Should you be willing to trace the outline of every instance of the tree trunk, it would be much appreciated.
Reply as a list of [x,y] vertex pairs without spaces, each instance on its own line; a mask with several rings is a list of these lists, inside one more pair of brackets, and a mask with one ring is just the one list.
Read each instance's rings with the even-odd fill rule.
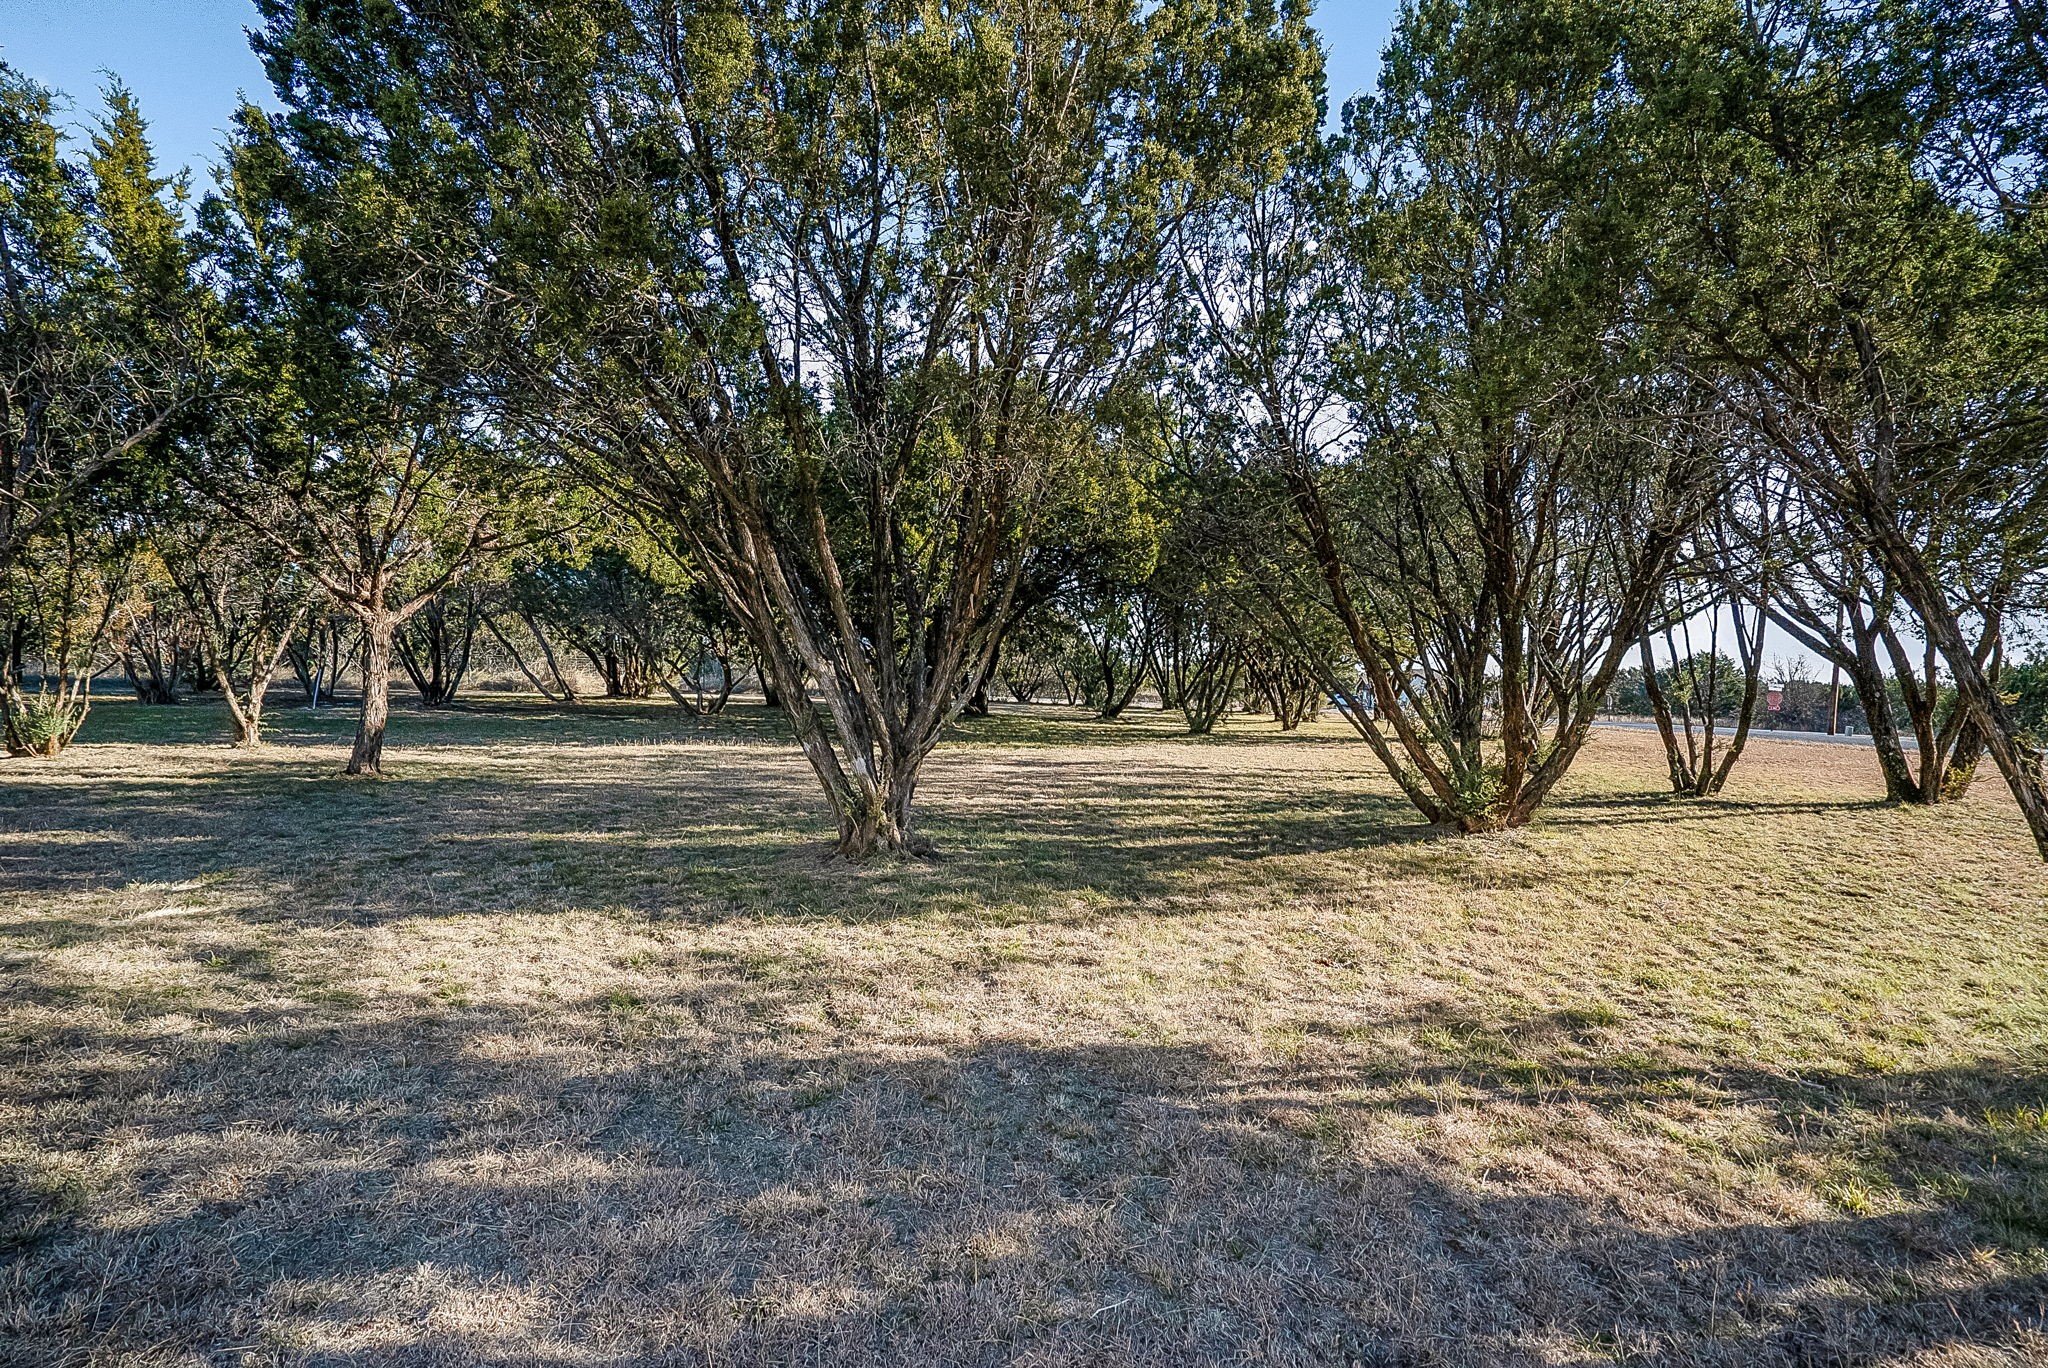
[[1994,762],[2018,804],[2041,857],[2048,861],[2048,773],[2044,773],[2041,756],[2027,741],[1975,651],[1965,639],[1949,599],[1913,543],[1899,529],[1896,520],[1882,516],[1890,510],[1867,480],[1858,483],[1856,512],[1871,535],[1876,552],[1919,617],[1927,636],[1949,665],[1958,697],[1957,705],[1967,710]]
[[976,718],[986,718],[990,716],[988,688],[1000,660],[1004,641],[1008,633],[1006,627],[998,631],[995,641],[987,653],[979,669],[973,673],[972,686],[968,691],[968,699],[962,710],[965,716]]
[[[559,694],[544,683],[530,666],[522,654],[510,641],[492,617],[485,615],[482,619],[485,629],[496,640],[524,677],[549,702],[565,702],[574,701],[573,693],[565,691]],[[558,671],[556,677],[559,685],[560,679]]]
[[1963,638],[1946,604],[1924,589],[1928,606],[1934,607],[1938,617],[1922,606],[1922,615],[1952,671],[1958,694],[1958,706],[1969,708],[1981,744],[1988,750],[2018,803],[2041,857],[2048,861],[2048,773],[2044,773],[2041,758],[2024,739],[2004,701]]
[[913,762],[888,769],[876,776],[853,775],[840,810],[840,836],[835,852],[845,859],[862,860],[881,853],[910,855],[926,853],[928,846],[914,837],[912,826],[912,806],[920,764]]
[[223,671],[221,686],[235,725],[234,745],[239,748],[256,749],[262,746],[262,717],[271,680],[284,656],[285,644],[298,626],[295,621],[282,635],[278,646],[265,658],[262,654],[260,642],[256,648],[256,658],[252,664],[246,701],[238,702],[235,684],[231,674]]
[[1652,706],[1652,713],[1664,747],[1671,786],[1674,793],[1681,796],[1695,795],[1696,783],[1688,731],[1687,746],[1681,746],[1668,699],[1659,680],[1650,634],[1646,630],[1639,639],[1639,658],[1646,694]]
[[245,706],[231,680],[226,681],[223,688],[224,700],[230,714],[233,727],[232,745],[238,749],[255,749],[261,746],[261,714],[264,694],[267,690],[267,680],[252,678],[249,700]]
[[1852,685],[1861,704],[1887,790],[1887,803],[1918,803],[1925,800],[1906,758],[1881,667],[1875,652],[1876,628],[1864,622],[1860,611],[1852,608],[1848,615],[1854,653],[1846,662]]
[[[1957,706],[1966,709],[2019,806],[2041,857],[2048,862],[2048,776],[2039,753],[2027,740],[1971,644],[1963,636],[1958,615],[1947,592],[1904,527],[1893,500],[1891,480],[1897,464],[1898,430],[1880,351],[1868,328],[1852,316],[1848,323],[1862,363],[1866,391],[1878,420],[1874,455],[1869,468],[1849,461],[1832,493],[1869,536],[1874,553],[1920,619],[1925,636],[1948,663],[1958,696]],[[1834,483],[1832,471],[1823,476]]]
[[733,669],[730,654],[715,654],[713,658],[719,669],[720,684],[718,689],[708,702],[704,701],[700,691],[699,706],[700,712],[707,716],[722,713],[730,699],[736,685],[737,677]]
[[1095,652],[1104,692],[1099,714],[1103,721],[1116,721],[1130,705],[1150,668],[1150,648],[1138,655],[1138,661],[1119,684],[1117,677],[1115,653],[1113,645],[1097,647]]
[[247,709],[237,706],[230,706],[234,727],[233,746],[239,749],[259,749],[263,745],[261,727],[262,696],[260,690],[252,689],[252,695]]
[[1745,673],[1744,693],[1739,708],[1735,731],[1719,764],[1713,771],[1706,790],[1707,795],[1719,796],[1734,766],[1746,748],[1755,717],[1762,681],[1762,642],[1765,618],[1760,611],[1757,632],[1753,644],[1740,645]]
[[380,612],[365,619],[362,662],[363,690],[358,729],[352,754],[345,771],[347,775],[380,774],[383,745],[388,718],[388,700],[395,624],[388,613]]
[[1982,731],[1974,721],[1965,722],[1942,777],[1941,801],[1948,802],[1960,801],[1969,791],[1985,749]]

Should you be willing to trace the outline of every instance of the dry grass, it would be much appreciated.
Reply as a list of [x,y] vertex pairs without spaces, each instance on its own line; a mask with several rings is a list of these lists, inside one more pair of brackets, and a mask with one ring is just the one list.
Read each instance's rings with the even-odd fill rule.
[[1867,752],[1762,742],[1724,802],[1663,801],[1651,736],[1604,733],[1541,825],[1503,838],[1445,838],[1419,828],[1359,747],[1328,726],[1295,741],[1247,719],[1210,743],[1174,738],[1163,721],[1104,727],[1048,714],[980,722],[936,756],[921,801],[941,859],[849,869],[818,858],[825,825],[806,771],[757,709],[704,729],[659,709],[499,705],[398,722],[393,777],[374,784],[334,779],[347,718],[286,714],[287,743],[258,758],[221,749],[210,713],[105,707],[64,760],[0,771],[0,1360],[9,1364],[1162,1364],[2019,1363],[2048,1361],[2048,883],[2000,793],[1935,813],[1878,807]]

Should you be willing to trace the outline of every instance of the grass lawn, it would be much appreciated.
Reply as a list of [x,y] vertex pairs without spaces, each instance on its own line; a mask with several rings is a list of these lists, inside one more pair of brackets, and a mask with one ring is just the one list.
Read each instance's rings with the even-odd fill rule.
[[279,711],[280,743],[257,757],[228,751],[216,710],[104,704],[62,760],[0,763],[0,1364],[1980,1364],[2048,1363],[2048,881],[1995,781],[1949,811],[1887,810],[1867,751],[1760,741],[1722,801],[1665,800],[1654,735],[1602,732],[1538,826],[1502,837],[1450,838],[1421,827],[1361,746],[1333,723],[1285,738],[1256,718],[1193,741],[1154,714],[1108,726],[1048,708],[970,723],[933,758],[919,802],[937,859],[849,867],[822,859],[829,826],[808,769],[758,706],[698,726],[669,707],[482,700],[459,712],[397,715],[386,780],[339,780],[351,716]]

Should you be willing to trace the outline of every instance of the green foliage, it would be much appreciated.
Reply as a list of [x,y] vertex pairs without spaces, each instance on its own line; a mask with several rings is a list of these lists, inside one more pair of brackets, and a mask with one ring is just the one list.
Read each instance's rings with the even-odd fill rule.
[[0,683],[6,690],[6,743],[12,753],[50,755],[61,750],[84,721],[101,650],[124,610],[135,539],[133,520],[144,491],[160,485],[171,442],[185,427],[207,376],[208,311],[195,276],[181,184],[157,175],[140,110],[118,82],[107,90],[107,109],[81,158],[67,155],[49,94],[0,65],[0,609],[7,625]]
[[[16,650],[73,689],[123,627],[142,622],[133,568],[224,567],[216,520],[243,532],[234,610],[182,595],[228,658],[242,617],[299,613],[313,586],[412,667],[512,609],[544,649],[560,641],[621,694],[729,692],[743,636],[841,817],[846,848],[906,847],[918,765],[990,670],[1028,697],[1050,677],[1114,717],[1148,678],[1198,733],[1250,696],[1287,725],[1332,693],[1421,813],[1465,830],[1528,821],[1583,742],[1596,701],[1657,684],[1691,717],[1735,712],[1743,670],[1697,654],[1647,681],[1623,670],[1659,605],[1707,586],[1820,636],[1846,604],[1858,687],[1924,735],[1974,709],[1990,726],[1946,729],[1965,774],[1981,741],[2029,802],[2006,732],[2040,734],[2031,665],[1991,682],[2048,581],[2048,294],[2040,6],[1976,1],[1415,0],[1404,8],[1376,89],[1331,133],[1308,0],[570,0],[538,7],[493,0],[262,1],[257,47],[283,110],[242,109],[216,192],[189,214],[187,186],[157,173],[140,108],[117,82],[82,150],[68,151],[47,93],[0,67],[0,574]],[[2027,809],[2048,852],[2048,789]]]
[[584,658],[603,682],[606,697],[647,698],[698,654],[702,621],[697,611],[702,599],[672,575],[659,575],[660,561],[619,545],[602,544],[577,552],[573,558],[543,558],[521,568],[508,585],[512,601],[529,622]]
[[[330,11],[267,0],[259,49],[293,110],[301,153],[335,168],[364,162],[404,194],[367,206],[369,235],[415,246],[426,273],[450,272],[449,295],[488,299],[489,323],[464,334],[459,349],[506,421],[610,493],[710,582],[747,631],[856,847],[866,847],[877,782],[908,798],[913,775],[1018,610],[1070,565],[1142,557],[1146,537],[1111,390],[1139,354],[1161,285],[1160,250],[1209,185],[1314,113],[1315,52],[1303,4],[1004,0],[819,0],[650,7],[591,0],[528,11],[492,3],[397,3]],[[831,731],[814,715],[806,677],[822,691]],[[320,188],[346,204],[352,183],[329,175]]]
[[1660,682],[1674,709],[1683,709],[1695,718],[1733,718],[1739,710],[1744,692],[1745,674],[1740,664],[1725,654],[1701,651],[1660,671]]
[[2000,683],[2012,705],[2015,717],[2035,746],[2048,749],[2048,663],[2031,661],[2020,665],[2008,667],[2001,677]]
[[84,722],[89,706],[86,702],[63,694],[10,688],[1,704],[5,710],[5,736],[8,753],[15,755],[54,756],[68,744]]
[[1343,140],[1319,141],[1313,132],[1222,201],[1191,239],[1182,267],[1195,308],[1186,401],[1213,418],[1238,487],[1236,519],[1259,597],[1308,655],[1335,658],[1315,637],[1337,637],[1366,675],[1347,711],[1426,817],[1467,828],[1525,822],[1581,744],[1594,701],[1612,678],[1714,486],[1712,459],[1679,433],[1692,400],[1670,331],[1644,327],[1630,306],[1643,292],[1641,261],[1615,246],[1628,217],[1613,191],[1637,155],[1621,119],[1623,54],[1633,34],[1625,4],[1473,0],[1413,5],[1402,14],[1376,96],[1351,107]]
[[547,515],[522,485],[503,430],[474,391],[472,350],[488,335],[488,315],[460,261],[443,248],[459,231],[443,202],[422,191],[416,174],[327,129],[246,107],[227,155],[223,190],[203,203],[199,221],[208,256],[221,284],[231,393],[185,446],[184,483],[286,554],[341,608],[361,618],[409,617],[470,571],[488,550]]
[[68,525],[72,536],[98,519],[117,517],[136,489],[148,485],[207,377],[206,314],[186,233],[183,185],[157,175],[140,110],[124,88],[115,83],[84,158],[68,157],[53,116],[53,97],[0,63],[0,572],[35,578],[63,572],[46,562],[23,564]]

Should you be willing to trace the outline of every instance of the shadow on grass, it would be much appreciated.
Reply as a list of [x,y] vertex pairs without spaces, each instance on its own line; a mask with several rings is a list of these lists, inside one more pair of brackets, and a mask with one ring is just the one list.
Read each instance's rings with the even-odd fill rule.
[[[823,858],[829,820],[811,774],[793,748],[767,744],[779,720],[744,708],[677,737],[645,735],[647,707],[611,707],[576,719],[583,731],[564,735],[553,709],[522,704],[488,716],[432,714],[379,780],[340,780],[313,745],[287,742],[250,754],[191,752],[159,774],[128,765],[126,753],[81,745],[62,763],[88,767],[62,782],[0,790],[0,887],[28,894],[88,894],[211,880],[237,886],[259,916],[366,922],[421,915],[595,907],[651,917],[814,916],[824,909],[853,921],[954,910],[1007,918],[1166,899],[1233,879],[1285,883],[1287,856],[1435,839],[1406,805],[1381,792],[1307,790],[1282,768],[1251,776],[1225,776],[1154,750],[1141,762],[972,744],[946,746],[928,766],[920,828],[939,848],[931,861],[879,860],[857,868]],[[62,944],[93,934],[91,926],[46,916],[0,930]]]
[[[1453,1053],[1394,1081],[1359,1072],[1322,1078],[1251,1066],[1201,1049],[1125,1043],[1054,1049],[1015,1041],[848,1051],[780,1029],[781,992],[717,967],[662,999],[609,995],[547,1011],[344,1007],[240,1021],[210,1044],[71,1028],[37,1042],[55,1058],[141,1057],[141,1068],[87,1075],[47,1071],[43,1144],[88,1155],[114,1127],[139,1162],[133,1190],[66,1181],[13,1157],[2,1168],[12,1244],[0,1288],[0,1358],[26,1365],[175,1350],[211,1357],[260,1345],[265,1363],[322,1364],[755,1362],[938,1363],[1786,1364],[1893,1362],[1947,1346],[1992,1346],[2044,1328],[2039,1227],[1998,1217],[1996,1202],[2037,1214],[2046,1153],[1958,1117],[2042,1106],[2044,1078],[1996,1064],[1888,1078],[1878,1107],[1860,1079],[1786,1080],[1736,1071],[1639,1073],[1555,1080],[1548,1100]],[[1620,1193],[1491,1184],[1448,1150],[1375,1141],[1425,1089],[1456,1085],[1536,1126],[1561,1101],[1615,1126],[1685,1090],[1768,1111],[1770,1161],[1790,1161],[1850,1146],[1918,1176],[1914,1209],[1887,1214],[1725,1219],[1673,1202],[1668,1221],[1631,1217]],[[2033,1248],[2036,1272],[1976,1256],[1982,1241]]]
[[[757,703],[736,699],[718,715],[699,719],[668,701],[595,699],[554,704],[527,696],[486,694],[461,699],[450,706],[428,709],[401,694],[394,697],[388,743],[398,755],[417,747],[489,747],[524,743],[554,745],[644,744],[712,739],[729,743],[785,741],[790,733],[780,713]],[[229,716],[217,698],[200,696],[172,706],[143,706],[125,698],[98,701],[78,745],[151,744],[228,747],[232,734]],[[286,701],[280,706],[278,690],[265,714],[265,735],[269,744],[285,747],[337,746],[334,768],[340,769],[358,722],[352,702],[329,703],[316,710]]]
[[[724,740],[787,741],[790,733],[784,714],[755,700],[736,698],[712,717],[694,717],[670,701],[593,698],[558,704],[526,695],[485,693],[461,697],[451,705],[429,709],[399,690],[393,697],[390,742],[394,747],[504,744],[522,741],[569,745],[714,736]],[[1336,748],[1363,746],[1353,732],[1330,729],[1282,733],[1271,720],[1257,715],[1235,715],[1217,734],[1190,736],[1179,712],[1133,711],[1107,722],[1079,707],[998,703],[987,717],[960,717],[945,733],[949,741],[1020,748],[1119,747],[1174,742],[1194,748],[1263,746],[1275,743]],[[228,716],[217,696],[199,695],[172,706],[143,706],[120,694],[99,698],[79,744],[148,743],[227,746],[232,734]],[[346,697],[309,710],[294,691],[278,689],[266,712],[266,736],[281,744],[349,744],[356,724],[355,701]]]
[[[277,987],[263,940],[225,918],[177,947],[234,991],[194,991],[180,974],[133,975],[117,1001],[55,956],[7,961],[9,1133],[0,1174],[0,1362],[32,1365],[123,1360],[274,1364],[681,1363],[1865,1364],[1997,1344],[2038,1351],[2048,1289],[2048,1090],[2039,1060],[1808,1077],[1616,1051],[1601,1012],[1438,1007],[1373,1025],[1422,1042],[1397,1064],[1151,1044],[919,1039],[889,1022],[841,1027],[842,970],[789,938],[772,965],[703,945],[654,985],[520,1007]],[[1291,743],[1221,772],[1205,742],[1101,756],[1041,756],[1025,733],[1084,741],[1096,723],[1003,718],[935,758],[922,815],[943,857],[850,868],[818,860],[824,816],[809,773],[766,716],[737,712],[705,733],[669,708],[492,706],[476,713],[405,716],[388,781],[333,781],[345,714],[266,756],[192,756],[154,775],[128,749],[83,747],[51,780],[0,792],[0,886],[32,911],[90,895],[105,914],[24,916],[0,932],[33,949],[94,939],[218,895],[243,923],[389,922],[404,917],[612,908],[632,918],[885,918],[948,910],[979,919],[1167,914],[1239,883],[1277,901],[1344,873],[1298,856],[1366,850],[1396,871],[1467,883],[1545,875],[1484,866],[1496,844],[1439,839],[1370,773],[1303,768]],[[1602,792],[1563,800],[1545,822],[1714,821],[1738,812],[1825,814],[1860,802],[1698,805]],[[1763,1190],[1833,1193],[1832,1215],[1729,1194],[1780,1165],[1796,1177]],[[1726,1141],[1700,1118],[1754,1119]]]
[[1256,714],[1232,714],[1215,733],[1190,736],[1181,713],[1148,708],[1128,710],[1117,719],[1105,720],[1086,709],[1061,705],[996,703],[988,717],[961,717],[948,732],[950,737],[973,742],[1011,746],[1119,746],[1173,742],[1196,748],[1261,746],[1279,743],[1317,747],[1363,747],[1363,741],[1347,728],[1284,732],[1268,717]]
[[1553,822],[1608,823],[1722,820],[1773,814],[1800,814],[1807,815],[1878,811],[1901,806],[1879,797],[1814,799],[1742,799],[1689,797],[1666,792],[1631,794],[1597,794],[1573,796],[1545,807],[1542,818]]
[[[1176,900],[1241,884],[1284,893],[1314,893],[1332,876],[1292,857],[1388,848],[1387,872],[1470,886],[1541,881],[1543,868],[1513,868],[1423,822],[1383,781],[1361,748],[1356,772],[1301,768],[1295,739],[1269,735],[1265,762],[1219,774],[1196,744],[1149,748],[1142,757],[1074,749],[1065,738],[1091,736],[1104,724],[1007,712],[976,723],[990,733],[943,747],[930,764],[920,804],[921,829],[938,847],[937,859],[848,867],[823,858],[829,822],[809,769],[781,739],[781,718],[758,704],[737,704],[707,723],[658,704],[554,705],[492,699],[401,718],[389,777],[374,782],[337,779],[322,747],[347,740],[346,715],[316,715],[325,737],[291,735],[259,754],[194,751],[155,775],[120,751],[81,744],[67,761],[92,768],[64,782],[0,789],[0,888],[28,894],[84,894],[216,880],[234,887],[255,916],[369,922],[414,916],[599,907],[652,918],[839,917],[854,921],[951,911],[1001,919],[1172,910]],[[1861,809],[1862,800],[1752,802],[1595,793],[1562,798],[1540,817],[1541,824],[1688,823]],[[107,706],[106,746],[165,738],[166,718],[198,710]],[[103,935],[107,920],[46,915],[0,929],[46,947]],[[1631,870],[1572,870],[1577,884],[1635,877]]]
[[1286,1109],[1302,1087],[1323,1088],[1337,1110],[1370,1113],[1392,1106],[1416,1113],[1455,1103],[1587,1107],[1614,1118],[1670,1105],[1699,1113],[1739,1108],[1767,1118],[1774,1144],[1783,1152],[1829,1157],[1850,1205],[1893,1202],[1924,1210],[1950,1209],[1968,1216],[1996,1243],[2032,1252],[2040,1271],[2048,1274],[2048,1050],[1979,1060],[1967,1066],[1909,1068],[1825,1066],[1799,1071],[1732,1064],[1705,1065],[1673,1056],[1615,1052],[1608,1043],[1619,1016],[1609,1007],[1554,1009],[1536,1013],[1486,1012],[1438,1001],[1412,1017],[1386,1021],[1382,1029],[1413,1032],[1430,1046],[1430,1058],[1397,1066],[1327,1073],[1273,1070],[1246,1078],[1241,1099],[1252,1109]]

